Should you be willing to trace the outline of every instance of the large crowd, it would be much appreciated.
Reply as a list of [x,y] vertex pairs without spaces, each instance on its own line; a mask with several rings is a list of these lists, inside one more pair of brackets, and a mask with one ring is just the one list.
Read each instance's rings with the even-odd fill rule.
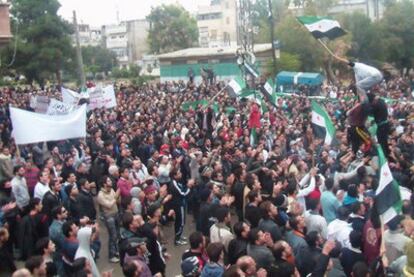
[[[109,110],[99,109],[87,112],[87,138],[16,146],[11,135],[12,128],[9,116],[9,105],[31,111],[30,96],[39,95],[61,98],[57,89],[7,88],[0,90],[0,192],[0,276],[110,276],[109,272],[100,272],[96,259],[107,259],[112,263],[120,263],[124,276],[170,276],[166,267],[170,255],[167,248],[186,246],[181,263],[182,276],[333,276],[414,276],[414,209],[411,195],[414,183],[414,105],[411,101],[412,81],[404,78],[391,78],[375,88],[375,96],[393,100],[386,104],[387,130],[385,151],[394,178],[400,184],[403,203],[400,215],[383,226],[375,205],[375,191],[378,185],[378,158],[373,145],[369,150],[366,143],[354,144],[348,134],[349,125],[347,114],[358,102],[351,87],[341,85],[324,87],[322,93],[328,97],[322,101],[336,128],[335,143],[328,145],[315,133],[311,123],[311,101],[303,94],[280,98],[274,104],[266,100],[267,110],[260,115],[256,144],[252,142],[249,116],[256,103],[233,98],[222,92],[215,100],[217,110],[204,103],[183,110],[183,104],[214,97],[225,85],[219,82],[196,84],[186,81],[148,84],[138,87],[116,84],[117,107]],[[108,257],[100,256],[101,245],[100,228],[106,228],[108,235]],[[174,239],[167,244],[163,230],[168,222],[174,222]],[[183,233],[187,218],[195,221],[195,228],[186,239]],[[24,266],[17,269],[17,260],[24,261]]]

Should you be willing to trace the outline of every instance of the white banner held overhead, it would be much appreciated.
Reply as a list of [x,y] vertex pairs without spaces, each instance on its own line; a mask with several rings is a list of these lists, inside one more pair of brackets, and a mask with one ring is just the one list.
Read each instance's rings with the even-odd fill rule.
[[38,113],[45,114],[47,111],[49,104],[50,100],[49,97],[45,96],[37,95],[39,96],[36,96],[35,112]]
[[117,106],[116,101],[114,87],[111,85],[104,88],[96,87],[95,88],[90,90],[89,93],[89,107],[88,105],[89,110],[92,110],[98,108],[104,108],[109,109]]
[[46,113],[46,114],[51,115],[62,115],[67,114],[72,110],[74,106],[71,105],[57,100],[52,98],[50,101],[48,109]]
[[17,145],[34,143],[46,141],[53,141],[74,138],[82,138],[86,137],[86,105],[82,105],[80,108],[65,115],[47,115],[30,112],[16,108],[10,107],[10,116],[13,128],[12,134]]
[[61,91],[62,93],[62,99],[64,103],[74,106],[76,106],[81,98],[81,95],[74,91],[62,87]]
[[103,89],[104,93],[104,99],[106,99],[105,108],[109,109],[112,108],[116,107],[117,105],[116,99],[115,92],[113,85],[109,85]]

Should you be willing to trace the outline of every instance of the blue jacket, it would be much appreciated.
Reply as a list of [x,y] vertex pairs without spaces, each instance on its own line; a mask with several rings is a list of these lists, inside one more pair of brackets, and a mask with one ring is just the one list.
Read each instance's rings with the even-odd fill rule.
[[208,263],[208,264],[204,266],[203,271],[202,269],[201,277],[220,277],[222,276],[224,272],[224,268],[220,265],[216,263]]

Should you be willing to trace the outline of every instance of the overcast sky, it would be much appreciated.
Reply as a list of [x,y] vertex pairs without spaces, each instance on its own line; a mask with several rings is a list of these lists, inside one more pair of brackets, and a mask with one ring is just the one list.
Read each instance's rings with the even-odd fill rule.
[[193,13],[197,10],[197,6],[209,4],[210,0],[59,0],[61,7],[59,11],[59,14],[68,20],[72,21],[72,14],[74,9],[77,14],[78,22],[89,24],[93,26],[98,27],[102,25],[116,23],[117,21],[117,9],[119,13],[120,20],[142,19],[150,13],[152,7],[162,4],[166,4],[179,3],[184,6],[187,10]]

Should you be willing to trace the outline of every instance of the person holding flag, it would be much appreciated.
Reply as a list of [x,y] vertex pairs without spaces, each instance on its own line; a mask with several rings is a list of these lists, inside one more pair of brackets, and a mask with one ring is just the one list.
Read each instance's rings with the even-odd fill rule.
[[360,102],[353,108],[347,112],[348,120],[350,127],[348,130],[348,139],[351,143],[353,152],[356,153],[361,145],[363,144],[363,152],[368,152],[371,148],[372,140],[365,126],[366,118],[367,120],[371,106],[369,101],[367,92],[382,81],[383,77],[381,72],[377,68],[361,63],[353,62],[335,55],[332,56],[337,59],[337,60],[346,64],[353,68],[355,75],[355,88]]
[[344,63],[353,68],[355,75],[355,84],[357,89],[357,93],[359,97],[361,102],[368,102],[367,92],[375,86],[381,83],[383,79],[382,73],[376,68],[363,63],[355,62],[350,61],[344,58],[334,55],[333,57],[339,61]]

